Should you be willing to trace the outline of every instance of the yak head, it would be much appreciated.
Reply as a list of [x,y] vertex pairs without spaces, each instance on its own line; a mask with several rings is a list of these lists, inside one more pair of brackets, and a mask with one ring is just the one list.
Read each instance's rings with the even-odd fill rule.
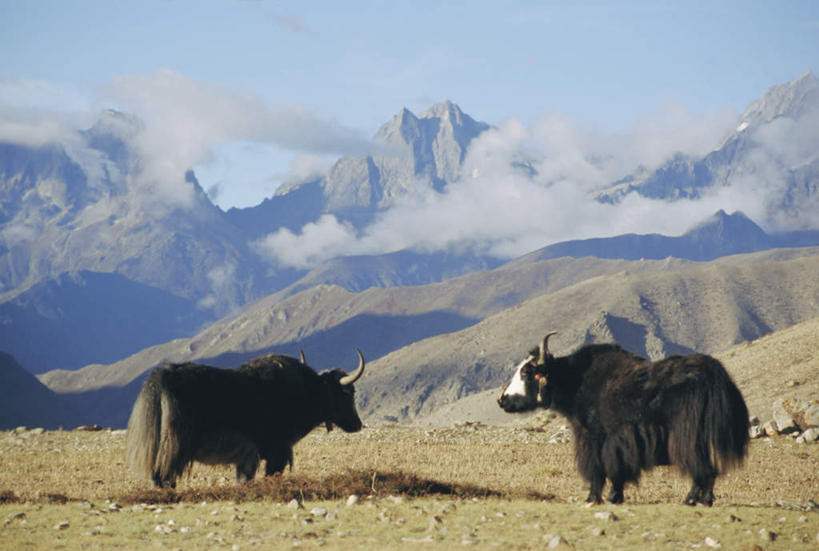
[[538,407],[548,408],[551,403],[551,397],[547,386],[550,366],[553,357],[548,348],[548,340],[556,332],[550,332],[543,339],[539,347],[532,350],[527,357],[516,366],[514,375],[501,392],[497,401],[501,408],[508,412],[519,412],[530,411]]
[[[355,390],[353,384],[363,375],[365,363],[362,353],[356,348],[359,359],[359,365],[356,370],[348,375],[339,367],[324,371],[319,375],[326,391],[325,399],[326,417],[324,422],[329,431],[334,423],[346,432],[357,432],[363,427],[355,405]],[[304,364],[303,354],[300,359]]]

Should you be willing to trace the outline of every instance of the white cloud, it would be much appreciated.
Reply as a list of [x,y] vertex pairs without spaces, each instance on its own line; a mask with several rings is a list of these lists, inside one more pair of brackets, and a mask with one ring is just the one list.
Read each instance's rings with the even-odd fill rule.
[[[193,197],[192,188],[183,178],[188,169],[211,162],[222,146],[234,142],[257,143],[301,154],[316,155],[360,154],[367,151],[371,144],[358,131],[345,127],[333,119],[297,106],[271,105],[257,96],[240,93],[163,69],[151,74],[118,76],[102,89],[83,91],[46,82],[17,79],[0,79],[0,141],[35,146],[55,142],[80,147],[77,130],[89,128],[105,107],[113,107],[135,117],[143,123],[137,132],[127,138],[138,153],[140,172],[129,182],[132,195],[145,209],[166,208],[189,205]],[[230,187],[230,180],[225,180],[223,187]]]
[[395,205],[359,234],[328,216],[296,233],[283,230],[267,238],[260,250],[286,265],[307,267],[336,256],[352,254],[378,254],[406,248],[429,251],[470,249],[504,258],[515,257],[557,241],[632,233],[658,233],[677,236],[718,210],[743,211],[753,219],[762,222],[773,191],[763,178],[750,179],[713,190],[700,199],[675,201],[653,200],[632,193],[617,205],[599,203],[589,198],[588,192],[607,186],[636,166],[656,166],[678,151],[701,156],[720,144],[736,121],[725,114],[696,118],[673,106],[657,123],[641,122],[630,133],[614,137],[585,131],[560,115],[549,116],[528,127],[513,119],[484,133],[470,145],[460,180],[450,184],[443,193],[428,192]]
[[306,224],[298,234],[283,228],[254,243],[253,247],[264,257],[275,259],[283,265],[292,267],[303,268],[311,267],[327,259],[338,255],[338,250],[343,250],[351,255],[359,246],[356,242],[355,232],[352,228],[339,222],[333,215],[328,214],[321,217],[317,222]]
[[332,165],[333,161],[330,157],[313,154],[301,154],[295,156],[291,161],[289,171],[283,176],[282,183],[285,185],[294,184],[315,179],[328,173]]
[[185,204],[191,199],[189,186],[184,184],[184,172],[198,164],[205,164],[214,158],[214,149],[221,144],[237,141],[258,142],[296,151],[343,154],[365,152],[369,143],[355,131],[342,126],[335,121],[297,106],[275,106],[267,104],[259,97],[240,94],[219,86],[199,81],[169,70],[161,70],[149,75],[128,75],[115,78],[108,90],[111,97],[115,99],[119,108],[140,118],[146,126],[135,141],[142,159],[142,172],[137,183],[147,193],[159,193],[176,203]]
[[76,129],[88,124],[93,105],[79,90],[42,81],[23,79],[0,79],[0,141],[35,147],[54,142],[72,143],[77,141]]

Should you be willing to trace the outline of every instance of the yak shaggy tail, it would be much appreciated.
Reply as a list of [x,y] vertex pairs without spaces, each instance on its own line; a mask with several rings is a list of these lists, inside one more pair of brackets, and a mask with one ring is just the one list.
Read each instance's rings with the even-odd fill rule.
[[721,474],[732,468],[741,466],[748,449],[749,437],[749,417],[747,407],[740,392],[722,365],[715,359],[709,357],[704,369],[708,376],[707,384],[698,385],[695,390],[684,395],[672,421],[669,432],[669,451],[672,463],[678,465],[681,470],[692,475],[694,479]]
[[135,475],[150,481],[156,486],[171,484],[182,474],[190,462],[183,459],[184,444],[179,433],[179,409],[173,397],[165,390],[161,378],[162,372],[160,368],[153,372],[146,381],[135,402],[127,427],[126,445],[128,466]]

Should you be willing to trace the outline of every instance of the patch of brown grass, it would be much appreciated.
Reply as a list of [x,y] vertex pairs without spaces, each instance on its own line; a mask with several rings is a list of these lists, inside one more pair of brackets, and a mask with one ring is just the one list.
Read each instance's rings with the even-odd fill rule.
[[509,497],[544,500],[554,497],[533,491],[525,492],[503,492],[473,484],[443,482],[404,472],[379,472],[348,469],[346,473],[335,473],[323,478],[318,478],[302,475],[283,476],[279,475],[258,478],[245,484],[190,488],[178,491],[171,489],[138,489],[118,497],[116,501],[126,504],[148,503],[146,504],[212,501],[229,501],[237,503],[261,501],[287,502],[293,499],[300,501],[333,500],[344,499],[353,494],[361,496],[400,496],[413,497],[452,496],[463,498]]

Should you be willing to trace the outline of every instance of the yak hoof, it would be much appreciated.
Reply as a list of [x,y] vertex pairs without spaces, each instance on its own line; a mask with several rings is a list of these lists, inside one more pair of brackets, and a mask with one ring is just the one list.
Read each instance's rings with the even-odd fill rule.
[[608,496],[608,502],[612,504],[622,504],[624,501],[624,497],[622,493],[613,493]]

